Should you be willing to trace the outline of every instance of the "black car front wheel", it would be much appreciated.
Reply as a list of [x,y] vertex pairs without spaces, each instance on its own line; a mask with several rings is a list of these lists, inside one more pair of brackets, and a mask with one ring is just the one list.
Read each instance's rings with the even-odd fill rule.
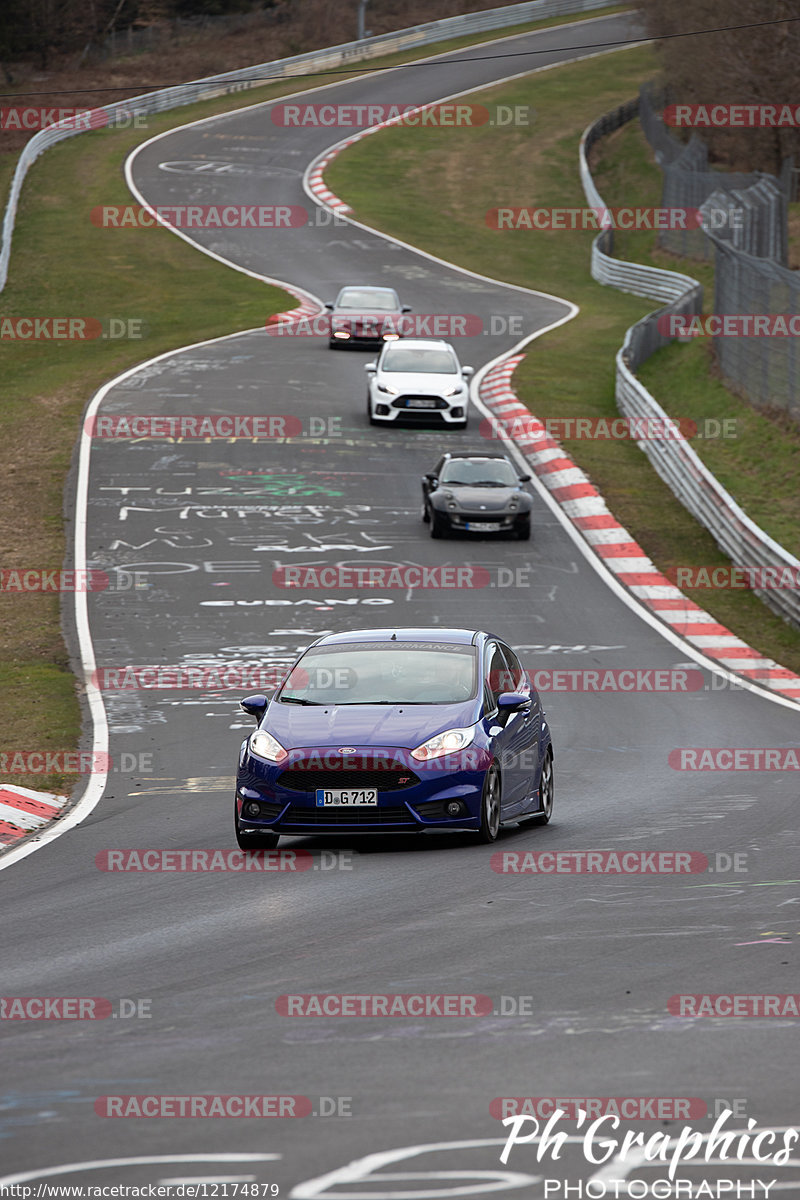
[[367,415],[370,426],[371,424],[373,426],[379,423],[375,419],[372,412],[371,397],[368,391],[366,404],[367,408]]
[[278,845],[280,835],[272,832],[246,833],[241,830],[236,801],[234,798],[234,813],[235,833],[237,844],[241,850],[264,850],[275,849]]
[[430,536],[435,539],[441,538],[445,537],[448,531],[448,523],[435,509],[431,511],[431,519]]
[[524,520],[518,521],[514,528],[514,532],[518,540],[529,540],[531,535],[531,525],[529,517]]
[[496,766],[492,765],[487,772],[484,783],[481,801],[480,827],[478,832],[479,840],[484,843],[490,844],[494,842],[498,835],[500,824],[500,806],[501,786],[499,772]]

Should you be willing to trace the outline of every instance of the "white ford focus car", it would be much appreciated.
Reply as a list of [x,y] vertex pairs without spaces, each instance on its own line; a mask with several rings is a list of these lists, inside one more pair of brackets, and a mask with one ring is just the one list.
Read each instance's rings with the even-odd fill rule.
[[367,415],[371,424],[419,422],[421,418],[442,426],[463,429],[468,425],[469,379],[473,373],[473,367],[462,367],[452,345],[440,340],[407,338],[400,341],[386,344],[376,362],[369,363],[364,367],[369,376],[367,400]]

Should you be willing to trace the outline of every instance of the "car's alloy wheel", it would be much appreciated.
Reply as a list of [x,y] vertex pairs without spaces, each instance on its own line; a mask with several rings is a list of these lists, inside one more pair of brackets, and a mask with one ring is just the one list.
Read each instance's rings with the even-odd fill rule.
[[554,797],[554,784],[553,757],[549,748],[546,755],[541,775],[539,793],[541,811],[533,815],[532,823],[539,825],[547,825],[552,817]]
[[276,833],[268,832],[252,834],[241,832],[236,800],[234,797],[234,817],[236,841],[241,850],[264,850],[273,849],[278,846],[280,835]]
[[481,812],[479,832],[479,839],[485,843],[493,843],[497,838],[500,825],[500,803],[501,787],[499,773],[495,765],[489,768],[485,778],[481,800]]

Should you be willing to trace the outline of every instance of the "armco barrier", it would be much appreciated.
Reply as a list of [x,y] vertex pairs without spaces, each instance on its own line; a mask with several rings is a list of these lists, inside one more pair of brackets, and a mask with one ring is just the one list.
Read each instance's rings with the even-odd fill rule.
[[[658,332],[657,319],[665,313],[700,313],[702,308],[702,287],[688,275],[612,258],[614,230],[606,228],[593,240],[591,274],[597,281],[646,298],[671,301],[664,308],[648,315],[627,330],[623,345],[616,355],[616,399],[619,410],[626,417],[666,420],[668,416],[633,373],[642,362],[671,339]],[[739,566],[799,569],[800,562],[751,520],[683,438],[639,442],[654,468],[692,515],[711,533],[720,548]],[[597,140],[636,116],[639,101],[632,101],[592,123],[582,135],[579,152],[580,177],[589,206],[605,210],[607,206],[594,185],[588,165],[588,152]],[[779,615],[800,627],[800,592],[791,589],[754,589],[761,599]]]
[[[323,71],[400,50],[427,46],[446,39],[500,29],[554,16],[567,16],[609,7],[615,0],[525,0],[525,2],[433,21],[398,31],[216,75],[149,93],[102,107],[96,111],[106,115],[109,126],[129,116],[132,109],[140,113],[158,113],[202,100],[246,90],[279,79],[302,75],[310,69]],[[21,188],[28,169],[45,150],[64,139],[85,131],[70,127],[71,121],[67,119],[33,135],[22,150],[13,176],[4,218],[0,251],[0,292],[7,281],[12,236]]]

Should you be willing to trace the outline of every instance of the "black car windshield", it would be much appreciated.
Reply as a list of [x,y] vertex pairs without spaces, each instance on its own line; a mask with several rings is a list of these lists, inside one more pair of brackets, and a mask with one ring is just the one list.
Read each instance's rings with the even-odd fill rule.
[[440,477],[440,483],[452,486],[493,486],[512,487],[518,483],[518,477],[511,464],[503,460],[485,460],[451,459],[443,466]]
[[383,291],[362,289],[341,292],[334,306],[338,309],[398,311],[400,306],[396,295],[392,293]]
[[451,351],[441,349],[413,348],[396,347],[384,354],[381,364],[381,369],[386,372],[402,372],[432,374],[455,374],[459,368]]
[[445,643],[432,644],[389,642],[324,646],[311,649],[298,662],[274,699],[281,703],[311,702],[316,705],[397,704],[439,704],[463,702],[477,695],[477,661],[474,647]]

